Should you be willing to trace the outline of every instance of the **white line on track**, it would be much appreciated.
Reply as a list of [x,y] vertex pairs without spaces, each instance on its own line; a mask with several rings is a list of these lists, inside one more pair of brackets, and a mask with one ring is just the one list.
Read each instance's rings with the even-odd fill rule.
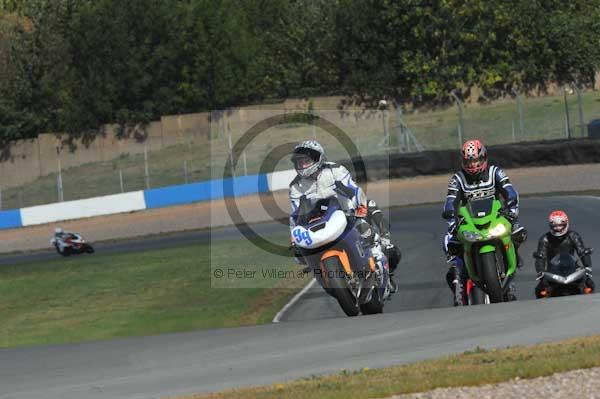
[[275,316],[272,321],[272,323],[279,323],[281,319],[284,315],[301,297],[303,295],[315,284],[316,280],[313,278],[307,285],[288,302]]

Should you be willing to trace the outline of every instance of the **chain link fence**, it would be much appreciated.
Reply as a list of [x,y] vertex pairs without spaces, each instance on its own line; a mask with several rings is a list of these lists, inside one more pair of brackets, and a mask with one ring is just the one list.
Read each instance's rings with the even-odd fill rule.
[[[515,92],[511,98],[487,104],[467,104],[455,95],[453,104],[443,108],[421,111],[405,112],[381,101],[379,109],[340,108],[331,111],[315,110],[309,102],[304,112],[275,110],[257,113],[242,109],[213,113],[210,135],[203,135],[190,132],[183,138],[182,143],[158,149],[144,146],[144,150],[125,154],[108,161],[87,163],[58,170],[29,183],[13,187],[0,187],[0,208],[5,209],[18,208],[44,204],[201,181],[223,176],[222,171],[211,168],[211,158],[230,158],[238,140],[262,119],[285,113],[285,124],[272,127],[249,143],[240,155],[235,175],[259,174],[264,159],[279,146],[311,138],[320,141],[326,149],[329,160],[344,160],[349,156],[337,139],[313,124],[311,115],[324,118],[338,126],[356,146],[362,156],[444,149],[458,149],[464,139],[479,138],[489,145],[526,141],[588,137],[587,127],[590,122],[600,118],[600,91],[583,91],[574,85],[567,85],[558,95],[541,97],[527,97]],[[291,169],[289,157],[283,157],[275,166],[275,170]],[[61,163],[59,153],[55,162]]]

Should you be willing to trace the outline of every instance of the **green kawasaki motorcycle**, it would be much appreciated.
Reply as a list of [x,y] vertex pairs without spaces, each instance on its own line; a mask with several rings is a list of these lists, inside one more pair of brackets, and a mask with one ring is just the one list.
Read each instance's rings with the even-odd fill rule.
[[459,208],[458,232],[457,236],[464,249],[463,257],[469,277],[465,291],[469,304],[495,303],[507,301],[509,284],[513,277],[517,266],[517,257],[511,234],[511,224],[505,216],[500,200],[489,198],[471,200],[466,205]]

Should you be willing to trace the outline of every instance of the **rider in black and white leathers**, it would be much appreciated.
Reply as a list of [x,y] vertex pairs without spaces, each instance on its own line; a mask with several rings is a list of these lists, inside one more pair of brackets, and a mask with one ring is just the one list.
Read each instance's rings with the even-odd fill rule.
[[450,180],[448,186],[448,190],[444,207],[444,218],[448,220],[449,226],[449,230],[453,230],[459,206],[472,199],[493,197],[503,200],[509,213],[508,216],[512,223],[517,222],[519,209],[519,198],[517,193],[505,172],[497,166],[491,165],[483,172],[479,176],[475,177],[466,174],[462,171],[455,173]]
[[[354,181],[349,171],[342,165],[324,160],[324,151],[318,142],[312,140],[303,142],[296,147],[295,154],[301,155],[305,152],[311,154],[319,153],[322,161],[317,160],[314,169],[302,174],[302,170],[297,168],[298,174],[290,184],[289,196],[291,205],[290,226],[292,230],[296,223],[297,214],[302,196],[312,200],[320,199],[335,196],[348,200],[347,208],[365,211],[364,220],[369,224],[363,227],[365,232],[369,230],[367,226],[371,225],[377,228],[378,234],[371,239],[381,244],[381,249],[387,256],[391,272],[394,271],[400,259],[400,253],[396,246],[391,242],[390,232],[381,211],[374,200],[368,200],[364,192]],[[343,196],[339,197],[340,191],[343,191]]]
[[60,252],[64,252],[64,251],[66,247],[65,240],[69,238],[73,238],[74,236],[73,232],[66,231],[59,227],[58,226],[55,230],[54,237],[54,241],[58,247],[58,248]]
[[[459,207],[471,199],[486,198],[492,197],[503,201],[507,213],[506,216],[512,224],[512,232],[516,250],[526,238],[526,230],[518,223],[519,209],[519,197],[508,176],[500,167],[493,165],[488,166],[486,149],[479,140],[472,140],[465,143],[463,147],[463,169],[454,174],[449,181],[442,217],[448,221],[448,231],[444,238],[443,248],[446,254],[450,267],[446,276],[449,287],[453,292],[456,286],[462,290],[467,278],[462,257],[463,251],[462,246],[456,238],[456,219]],[[476,164],[472,173],[464,173],[469,160]],[[522,267],[522,259],[517,253],[519,269]],[[511,295],[514,295],[514,286],[511,286]],[[458,275],[460,281],[454,280]]]

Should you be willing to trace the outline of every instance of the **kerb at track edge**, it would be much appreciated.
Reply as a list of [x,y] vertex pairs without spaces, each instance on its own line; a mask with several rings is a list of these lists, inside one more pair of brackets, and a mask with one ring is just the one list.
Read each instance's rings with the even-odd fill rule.
[[287,303],[275,316],[272,321],[272,323],[279,323],[281,319],[284,315],[301,297],[303,295],[315,284],[316,280],[313,278],[310,282]]

